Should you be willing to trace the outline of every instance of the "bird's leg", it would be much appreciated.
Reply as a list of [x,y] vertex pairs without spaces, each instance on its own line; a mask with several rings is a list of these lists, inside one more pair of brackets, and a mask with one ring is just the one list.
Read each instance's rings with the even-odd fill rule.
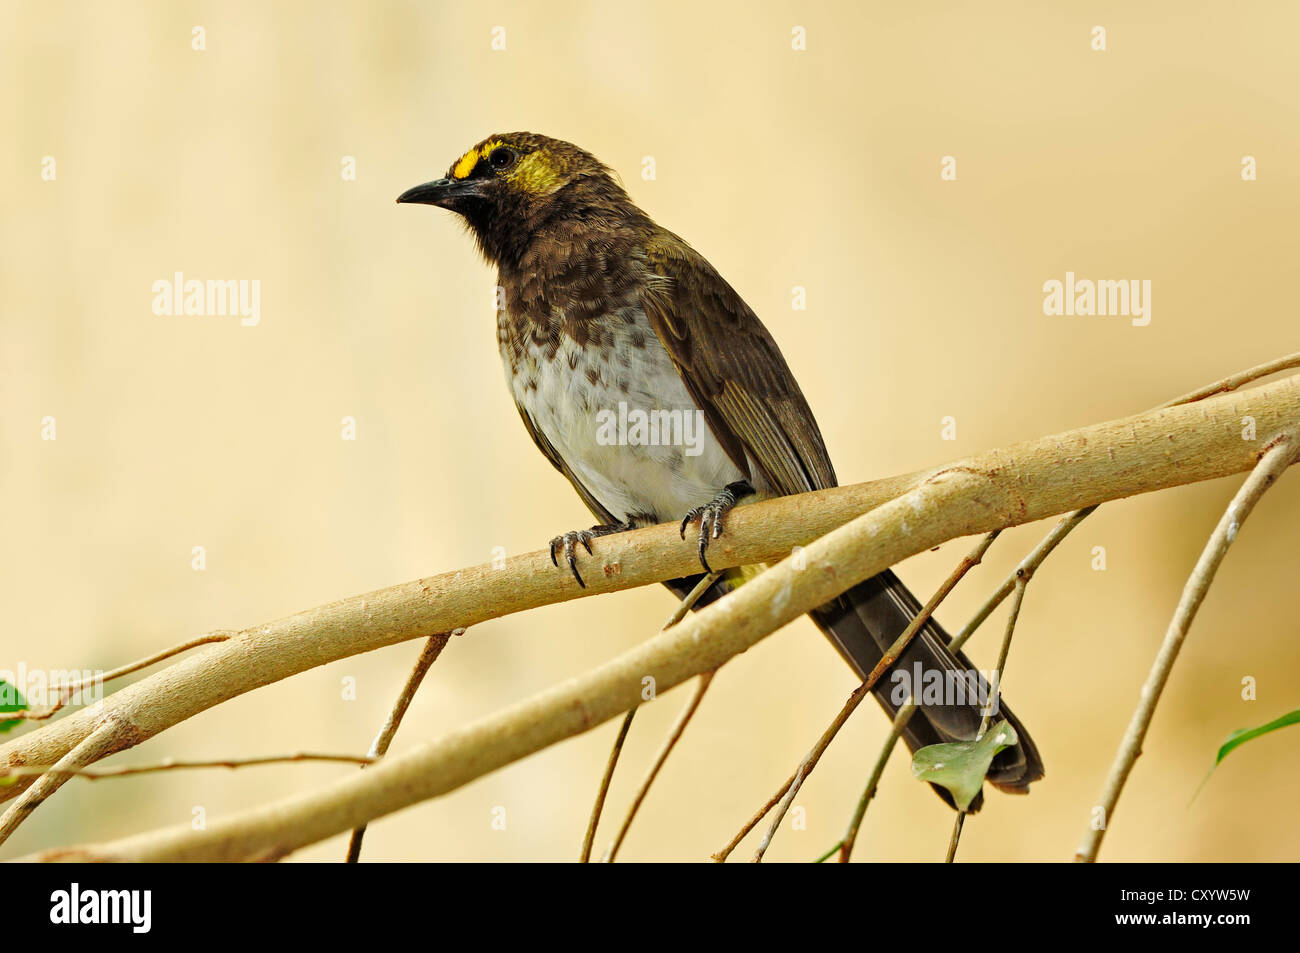
[[746,481],[738,481],[727,485],[713,500],[706,504],[692,508],[682,519],[680,530],[684,540],[686,527],[698,519],[700,525],[698,539],[698,555],[703,568],[708,572],[713,572],[706,559],[706,553],[710,540],[719,538],[723,530],[723,515],[735,506],[741,497],[754,494],[754,488]]
[[557,552],[562,553],[568,565],[580,587],[587,588],[577,569],[575,549],[576,545],[582,545],[588,553],[592,554],[591,539],[631,530],[636,526],[630,521],[625,523],[618,523],[594,526],[586,530],[569,531],[552,539],[549,544],[550,554],[553,564],[558,566]]

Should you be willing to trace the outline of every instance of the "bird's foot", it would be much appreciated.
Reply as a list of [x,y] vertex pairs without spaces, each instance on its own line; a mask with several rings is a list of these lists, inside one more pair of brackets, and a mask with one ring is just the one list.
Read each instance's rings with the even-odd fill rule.
[[630,530],[634,527],[630,522],[595,526],[585,530],[570,531],[551,539],[549,546],[550,554],[553,564],[558,566],[557,554],[562,554],[575,579],[582,588],[587,588],[577,569],[576,545],[584,546],[588,554],[592,554],[591,540],[596,538]]
[[711,540],[719,538],[723,530],[723,515],[736,505],[741,497],[755,493],[751,485],[743,480],[728,485],[709,503],[691,509],[681,521],[680,533],[684,541],[686,528],[691,522],[699,521],[698,550],[699,559],[706,572],[713,572],[706,559],[706,551]]

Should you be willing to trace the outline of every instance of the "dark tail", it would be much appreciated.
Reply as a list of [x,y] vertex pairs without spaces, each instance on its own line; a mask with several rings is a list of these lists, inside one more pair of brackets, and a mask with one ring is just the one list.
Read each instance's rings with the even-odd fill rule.
[[[963,653],[953,654],[947,647],[952,640],[934,618],[929,620],[896,663],[880,678],[872,693],[892,718],[915,687],[921,703],[901,733],[910,750],[937,743],[974,740],[981,723],[984,704],[990,699],[987,682]],[[809,614],[861,679],[865,678],[920,611],[921,604],[891,570],[887,570],[852,588],[835,600]],[[1005,718],[1014,727],[1020,742],[996,755],[986,779],[1002,791],[1020,794],[1028,793],[1029,784],[1044,777],[1044,768],[1035,744],[1019,720],[1004,704],[999,704],[994,720]],[[731,588],[724,578],[697,603],[700,607],[716,599]],[[688,593],[700,576],[666,583],[680,597]],[[941,697],[938,703],[925,703],[924,686],[937,682]],[[951,806],[955,806],[947,790],[934,785],[936,791]],[[982,804],[982,794],[969,806],[972,813]],[[959,698],[953,689],[964,686],[964,698]],[[895,673],[906,675],[900,682]],[[918,671],[921,683],[915,684]]]
[[[987,682],[962,652],[955,655],[947,648],[952,639],[932,617],[912,640],[908,648],[872,689],[874,696],[892,718],[914,689],[921,703],[901,733],[911,752],[930,744],[974,740],[981,723],[984,703],[991,700]],[[865,678],[921,609],[920,603],[892,571],[886,570],[850,590],[810,615],[860,677]],[[986,777],[994,786],[1008,793],[1026,794],[1031,783],[1044,777],[1044,768],[1035,744],[1019,720],[1004,704],[999,704],[993,720],[1005,718],[1016,731],[1020,743],[997,754]],[[928,703],[923,693],[928,684],[941,697]],[[935,790],[951,805],[949,792],[936,786]],[[979,799],[970,808],[978,809]]]

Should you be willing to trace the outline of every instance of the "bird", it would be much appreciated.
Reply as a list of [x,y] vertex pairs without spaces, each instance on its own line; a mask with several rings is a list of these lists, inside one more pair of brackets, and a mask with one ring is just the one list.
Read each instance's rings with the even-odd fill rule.
[[[813,413],[772,335],[732,286],[688,242],[657,224],[634,203],[613,171],[589,152],[563,140],[528,132],[493,134],[461,154],[442,177],[405,190],[396,202],[440,207],[460,216],[487,264],[497,268],[497,338],[507,381],[525,428],[549,462],[568,480],[599,523],[551,539],[550,559],[582,584],[579,555],[601,537],[660,522],[678,522],[683,539],[692,523],[700,566],[708,573],[707,546],[723,532],[727,514],[740,503],[837,486],[835,471]],[[968,692],[934,700],[915,686],[918,708],[901,732],[911,752],[932,744],[976,740],[990,694],[988,684],[964,654],[950,652],[947,632],[931,617],[896,663],[895,669]],[[809,614],[861,680],[922,608],[893,570],[884,570]],[[1037,746],[1004,703],[997,714],[1012,724],[1019,742],[997,754],[985,777],[998,790],[1022,794],[1045,774]],[[726,571],[699,601],[700,606],[720,598],[762,567]],[[906,699],[896,681],[882,676],[872,692],[891,718]],[[665,583],[680,596],[687,594],[704,574]],[[947,789],[932,785],[949,806],[957,807]],[[983,792],[967,809],[979,809]]]

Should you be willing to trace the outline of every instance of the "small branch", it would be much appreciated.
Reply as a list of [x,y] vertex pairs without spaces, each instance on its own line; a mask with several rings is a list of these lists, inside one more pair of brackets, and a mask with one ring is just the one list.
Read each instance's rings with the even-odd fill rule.
[[61,768],[56,765],[38,766],[0,767],[0,778],[11,777],[55,775],[69,777],[81,777],[94,780],[177,770],[222,768],[231,769],[294,762],[327,762],[363,765],[375,763],[378,759],[374,757],[340,754],[302,753],[273,756],[258,756],[236,759],[204,760],[189,760],[165,759],[159,763],[101,768]]
[[[994,696],[985,708],[977,734],[976,740],[983,738],[989,726],[995,708],[1000,706],[1002,680],[1011,643],[1027,586],[1031,573],[1018,569],[1012,602],[994,674],[996,689]],[[964,824],[964,819],[967,812],[959,809],[955,823],[946,859],[948,863],[953,863]]]
[[[449,633],[439,633],[429,637],[386,721],[380,732],[374,740],[369,750],[371,760],[386,754],[399,726],[432,664],[436,661],[452,636],[464,635],[465,629],[459,628]],[[358,863],[366,826],[362,824],[351,832],[345,863]]]
[[695,586],[680,602],[674,611],[661,627],[660,633],[679,623],[720,576],[721,572],[713,572],[704,575]]
[[1031,577],[1028,572],[1021,571],[1018,575],[1014,595],[1008,616],[1003,640],[1000,649],[995,671],[997,686],[994,699],[996,704],[986,706],[976,740],[982,738],[989,726],[996,708],[1000,707],[1001,687],[1010,647],[1028,583]]
[[4,842],[31,813],[69,779],[69,773],[97,760],[117,744],[123,729],[120,724],[112,720],[104,720],[91,733],[35,780],[0,817],[0,845]]
[[582,864],[589,862],[593,843],[600,816],[616,764],[637,709],[633,708],[627,712],[608,758],[607,765],[589,820],[579,860]]
[[675,745],[680,739],[700,704],[716,672],[716,670],[701,674],[697,680],[695,691],[687,705],[679,716],[662,746],[651,768],[643,780],[630,806],[617,835],[602,857],[602,862],[613,862],[641,805]]
[[1141,692],[1139,701],[1114,761],[1099,803],[1101,814],[1089,827],[1076,853],[1075,861],[1095,862],[1105,832],[1112,819],[1115,806],[1135,762],[1139,755],[1157,704],[1193,620],[1231,544],[1235,541],[1240,527],[1263,494],[1296,458],[1300,448],[1300,428],[1293,427],[1273,441],[1260,458],[1258,464],[1235,495],[1209,539],[1187,582],[1160,649]]
[[760,862],[776,831],[806,778],[812,771],[839,730],[883,675],[900,657],[916,634],[929,620],[937,607],[967,572],[981,561],[982,557],[998,536],[1000,531],[993,531],[986,535],[971,553],[965,557],[885,653],[864,681],[850,696],[839,713],[798,767],[778,807],[775,815],[753,858],[753,862]]
[[954,638],[952,647],[954,651],[961,647],[1015,589],[1019,578],[1023,575],[1030,576],[1075,527],[1096,510],[1097,506],[1089,506],[1075,511],[1062,518],[1056,525],[1004,580],[997,590],[992,594]]
[[843,838],[832,852],[838,851],[838,861],[842,863],[849,862],[866,811],[878,788],[880,779],[894,748],[901,737],[902,731],[917,707],[910,695],[905,703],[900,707],[893,720],[890,731],[884,743],[861,796],[855,813]]
[[828,860],[843,848],[843,843],[842,841],[835,844],[822,855],[812,861],[817,865]]
[[710,856],[716,862],[725,862],[739,844],[781,800],[794,782],[795,778],[793,774],[756,813],[752,816],[727,845]]
[[962,811],[958,811],[951,836],[949,844],[945,857],[945,863],[953,863],[966,816],[966,812]]
[[219,629],[114,669],[102,675],[51,687],[51,691],[57,693],[57,700],[45,709],[29,709],[0,713],[0,721],[13,719],[34,721],[47,720],[64,707],[76,692],[95,683],[103,684],[153,665],[199,646],[224,641],[235,633]]
[[[634,707],[627,712],[608,759],[606,769],[590,817],[580,857],[582,863],[589,862],[595,834],[614,771],[637,709]],[[661,632],[678,623],[719,577],[721,573],[706,573],[686,596],[682,598],[673,613],[661,628]]]
[[1247,384],[1283,371],[1300,367],[1300,352],[1295,352],[1234,374],[1181,396],[1161,405],[1155,409],[1177,406],[1202,400],[1212,396],[1233,391]]

